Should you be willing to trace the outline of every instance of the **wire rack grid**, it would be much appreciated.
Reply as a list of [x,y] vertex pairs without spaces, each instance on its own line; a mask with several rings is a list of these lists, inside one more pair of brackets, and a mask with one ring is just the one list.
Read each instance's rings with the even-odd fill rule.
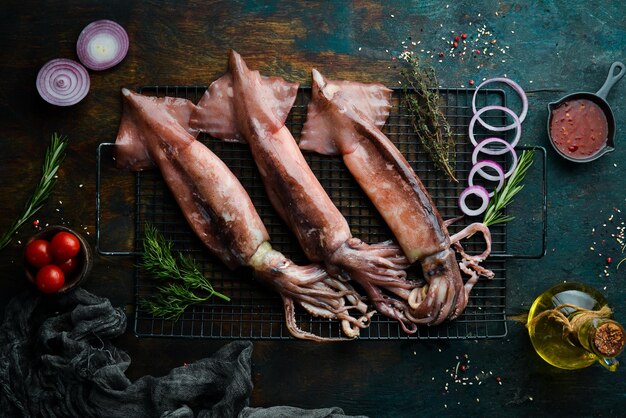
[[[175,250],[192,256],[217,290],[231,297],[230,303],[214,298],[190,308],[176,321],[155,317],[143,309],[141,301],[154,295],[158,286],[140,267],[135,269],[135,293],[136,297],[135,332],[138,336],[169,336],[202,338],[292,339],[286,328],[282,303],[279,296],[256,281],[249,270],[230,271],[202,245],[185,222],[171,194],[157,170],[135,174],[135,251],[103,252],[109,254],[134,254],[139,259],[143,243],[142,239],[146,223],[153,225],[173,242]],[[459,183],[453,183],[437,170],[430,159],[421,148],[402,100],[402,92],[395,89],[391,113],[383,131],[403,154],[431,195],[444,220],[459,216],[458,196],[466,185],[471,163],[472,146],[468,138],[468,123],[472,116],[471,103],[474,89],[440,89],[441,109],[449,124],[456,143],[456,159],[455,170]],[[361,331],[360,339],[456,339],[502,337],[506,335],[506,277],[505,258],[512,255],[507,253],[507,229],[505,225],[492,226],[492,256],[484,265],[496,274],[492,280],[481,279],[472,291],[466,310],[459,319],[434,327],[420,327],[415,335],[406,335],[397,322],[378,314],[373,317],[370,326]],[[374,243],[392,238],[390,231],[339,158],[306,153],[305,158],[333,201],[345,217],[354,235],[366,242]],[[225,162],[245,187],[268,230],[272,246],[297,263],[308,263],[295,238],[272,208],[247,145],[220,141],[205,134],[198,138]],[[326,337],[342,337],[338,322],[314,317],[303,311],[296,311],[297,324],[304,330]],[[150,86],[139,89],[145,95],[184,97],[196,103],[206,91],[206,86]],[[301,89],[286,124],[297,141],[306,117],[306,108],[310,95],[310,89]],[[507,105],[504,91],[487,89],[479,92],[477,102],[480,107],[489,104]],[[482,253],[484,242],[475,238],[463,244],[468,252]],[[474,220],[460,220],[450,228],[451,235]],[[419,279],[422,272],[418,265],[408,270],[409,278]],[[505,123],[504,116],[495,115],[489,123]],[[506,155],[494,156],[503,165],[509,164]],[[477,138],[485,137],[488,133],[476,131]],[[102,232],[98,214],[98,238]],[[101,180],[99,167],[98,179],[99,189]],[[99,166],[103,164],[99,150]]]

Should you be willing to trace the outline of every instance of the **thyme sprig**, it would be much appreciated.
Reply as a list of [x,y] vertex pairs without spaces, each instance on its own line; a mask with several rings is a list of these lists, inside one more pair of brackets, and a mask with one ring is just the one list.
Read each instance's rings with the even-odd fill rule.
[[142,268],[155,279],[162,282],[174,281],[158,287],[158,295],[142,300],[142,306],[154,315],[168,319],[176,320],[189,306],[206,301],[214,296],[230,302],[229,297],[215,290],[212,285],[202,273],[194,260],[190,257],[178,252],[176,257],[172,251],[173,243],[167,240],[154,226],[147,224],[145,228],[145,235],[143,243]]
[[52,136],[50,144],[46,151],[42,168],[42,175],[34,191],[21,214],[11,225],[7,231],[0,237],[0,250],[7,246],[21,226],[42,207],[45,200],[49,197],[56,182],[56,175],[65,156],[65,150],[67,146],[67,137],[54,133]]
[[509,178],[500,191],[495,193],[492,199],[490,200],[484,216],[483,224],[487,226],[511,221],[515,217],[503,214],[503,212],[506,206],[512,202],[515,195],[521,191],[524,187],[522,183],[527,172],[534,160],[534,151],[530,150],[524,150],[519,158],[517,166]]
[[454,172],[456,156],[455,142],[448,122],[440,108],[440,98],[438,88],[438,83],[434,69],[430,67],[426,67],[421,65],[417,56],[411,53],[406,53],[402,55],[408,64],[408,68],[404,68],[401,73],[405,80],[403,91],[403,99],[409,113],[411,123],[419,140],[438,170],[444,173],[451,181],[458,182]]

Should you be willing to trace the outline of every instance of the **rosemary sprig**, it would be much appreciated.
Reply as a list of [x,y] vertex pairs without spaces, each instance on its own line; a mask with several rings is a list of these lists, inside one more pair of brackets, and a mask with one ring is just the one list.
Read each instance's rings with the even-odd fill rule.
[[411,53],[404,53],[403,57],[410,66],[402,70],[401,74],[406,81],[403,90],[403,98],[408,110],[411,122],[418,138],[438,170],[444,173],[451,181],[458,182],[454,173],[454,168],[456,157],[455,142],[449,125],[439,106],[440,100],[438,89],[438,82],[433,68],[421,66],[418,57]]
[[[229,297],[214,290],[213,286],[201,272],[193,259],[180,253],[175,257],[172,250],[173,243],[167,240],[153,225],[146,225],[143,245],[142,266],[152,277],[160,281],[167,281],[172,280],[177,283],[169,283],[158,288],[159,294],[151,298],[142,300],[143,307],[156,316],[176,320],[190,305],[203,302],[214,296],[218,297],[226,301],[230,301]],[[198,295],[195,291],[200,291],[202,295]]]
[[65,156],[65,150],[67,146],[67,138],[54,132],[52,136],[50,144],[46,151],[42,168],[42,175],[34,191],[19,218],[15,220],[8,230],[0,238],[0,250],[7,246],[21,226],[42,207],[44,202],[49,196],[56,182],[56,175]]
[[495,193],[488,205],[483,222],[487,226],[511,221],[514,217],[506,215],[502,212],[506,206],[511,203],[515,195],[523,189],[523,180],[534,159],[534,151],[530,150],[524,150],[519,158],[517,166],[505,184],[500,191]]

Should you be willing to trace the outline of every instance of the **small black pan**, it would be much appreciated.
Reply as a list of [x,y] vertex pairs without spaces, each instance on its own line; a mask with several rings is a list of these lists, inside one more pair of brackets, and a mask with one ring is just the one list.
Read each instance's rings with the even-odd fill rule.
[[[550,142],[559,155],[570,161],[582,163],[592,161],[607,153],[612,152],[615,148],[615,136],[616,126],[614,116],[611,108],[606,100],[611,88],[623,77],[626,72],[626,66],[620,62],[614,62],[611,66],[606,80],[602,87],[595,93],[583,92],[572,93],[562,98],[556,102],[549,103],[548,108],[549,114],[547,126],[548,134]],[[605,115],[608,125],[608,134],[606,144],[598,151],[592,155],[585,157],[576,158],[565,154],[555,145],[554,140],[551,135],[550,128],[554,109],[555,109],[565,102],[579,99],[586,99],[598,105]],[[617,74],[614,73],[617,68]]]

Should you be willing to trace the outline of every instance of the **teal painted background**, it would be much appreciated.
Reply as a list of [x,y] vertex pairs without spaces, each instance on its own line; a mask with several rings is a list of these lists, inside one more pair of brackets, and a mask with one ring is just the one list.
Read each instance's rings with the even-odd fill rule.
[[[280,1],[44,1],[3,1],[4,22],[0,29],[0,49],[3,59],[0,68],[0,214],[18,213],[28,193],[20,184],[36,182],[43,141],[54,130],[61,130],[73,140],[65,170],[73,175],[56,192],[54,200],[66,202],[61,213],[51,203],[41,214],[50,222],[68,222],[93,228],[95,199],[95,150],[98,143],[114,139],[120,113],[119,88],[155,84],[206,84],[224,72],[228,47],[237,49],[254,69],[308,84],[310,68],[316,66],[327,76],[379,81],[394,87],[400,78],[397,58],[406,48],[415,52],[424,63],[433,65],[443,87],[469,87],[469,81],[507,75],[528,91],[529,111],[520,142],[547,148],[548,216],[547,253],[541,260],[508,260],[507,294],[508,336],[491,340],[360,342],[336,345],[320,345],[296,341],[255,343],[253,407],[286,404],[309,408],[338,405],[348,413],[382,417],[450,416],[563,416],[604,417],[621,416],[626,408],[626,366],[612,374],[598,366],[568,373],[548,366],[532,350],[525,328],[512,317],[524,313],[538,294],[561,280],[579,280],[599,288],[614,305],[616,318],[626,324],[626,262],[618,271],[617,260],[624,256],[614,234],[626,219],[626,78],[617,84],[608,98],[617,123],[616,151],[592,163],[581,166],[561,160],[549,145],[546,132],[547,104],[571,92],[599,90],[613,61],[626,61],[626,7],[622,1]],[[84,103],[69,111],[43,106],[34,89],[35,73],[46,60],[59,56],[73,57],[78,30],[91,21],[105,16],[124,24],[132,38],[129,56],[117,69],[92,76],[92,91]],[[211,354],[225,342],[172,339],[137,339],[130,333],[118,342],[133,357],[129,377],[164,374],[172,367]],[[99,279],[89,281],[87,289],[111,298],[118,306],[132,303],[132,261],[98,259],[93,271]],[[536,231],[531,231],[538,178],[531,178],[510,211],[519,217],[510,226],[510,239],[521,248],[535,243]],[[25,286],[19,279],[21,248],[17,245],[0,253],[0,305]],[[482,54],[453,55],[449,44],[458,33],[468,33],[469,50],[480,47]],[[2,215],[0,229],[7,227],[12,217]],[[469,368],[454,378],[455,369],[463,363]],[[76,185],[84,185],[76,199]]]

